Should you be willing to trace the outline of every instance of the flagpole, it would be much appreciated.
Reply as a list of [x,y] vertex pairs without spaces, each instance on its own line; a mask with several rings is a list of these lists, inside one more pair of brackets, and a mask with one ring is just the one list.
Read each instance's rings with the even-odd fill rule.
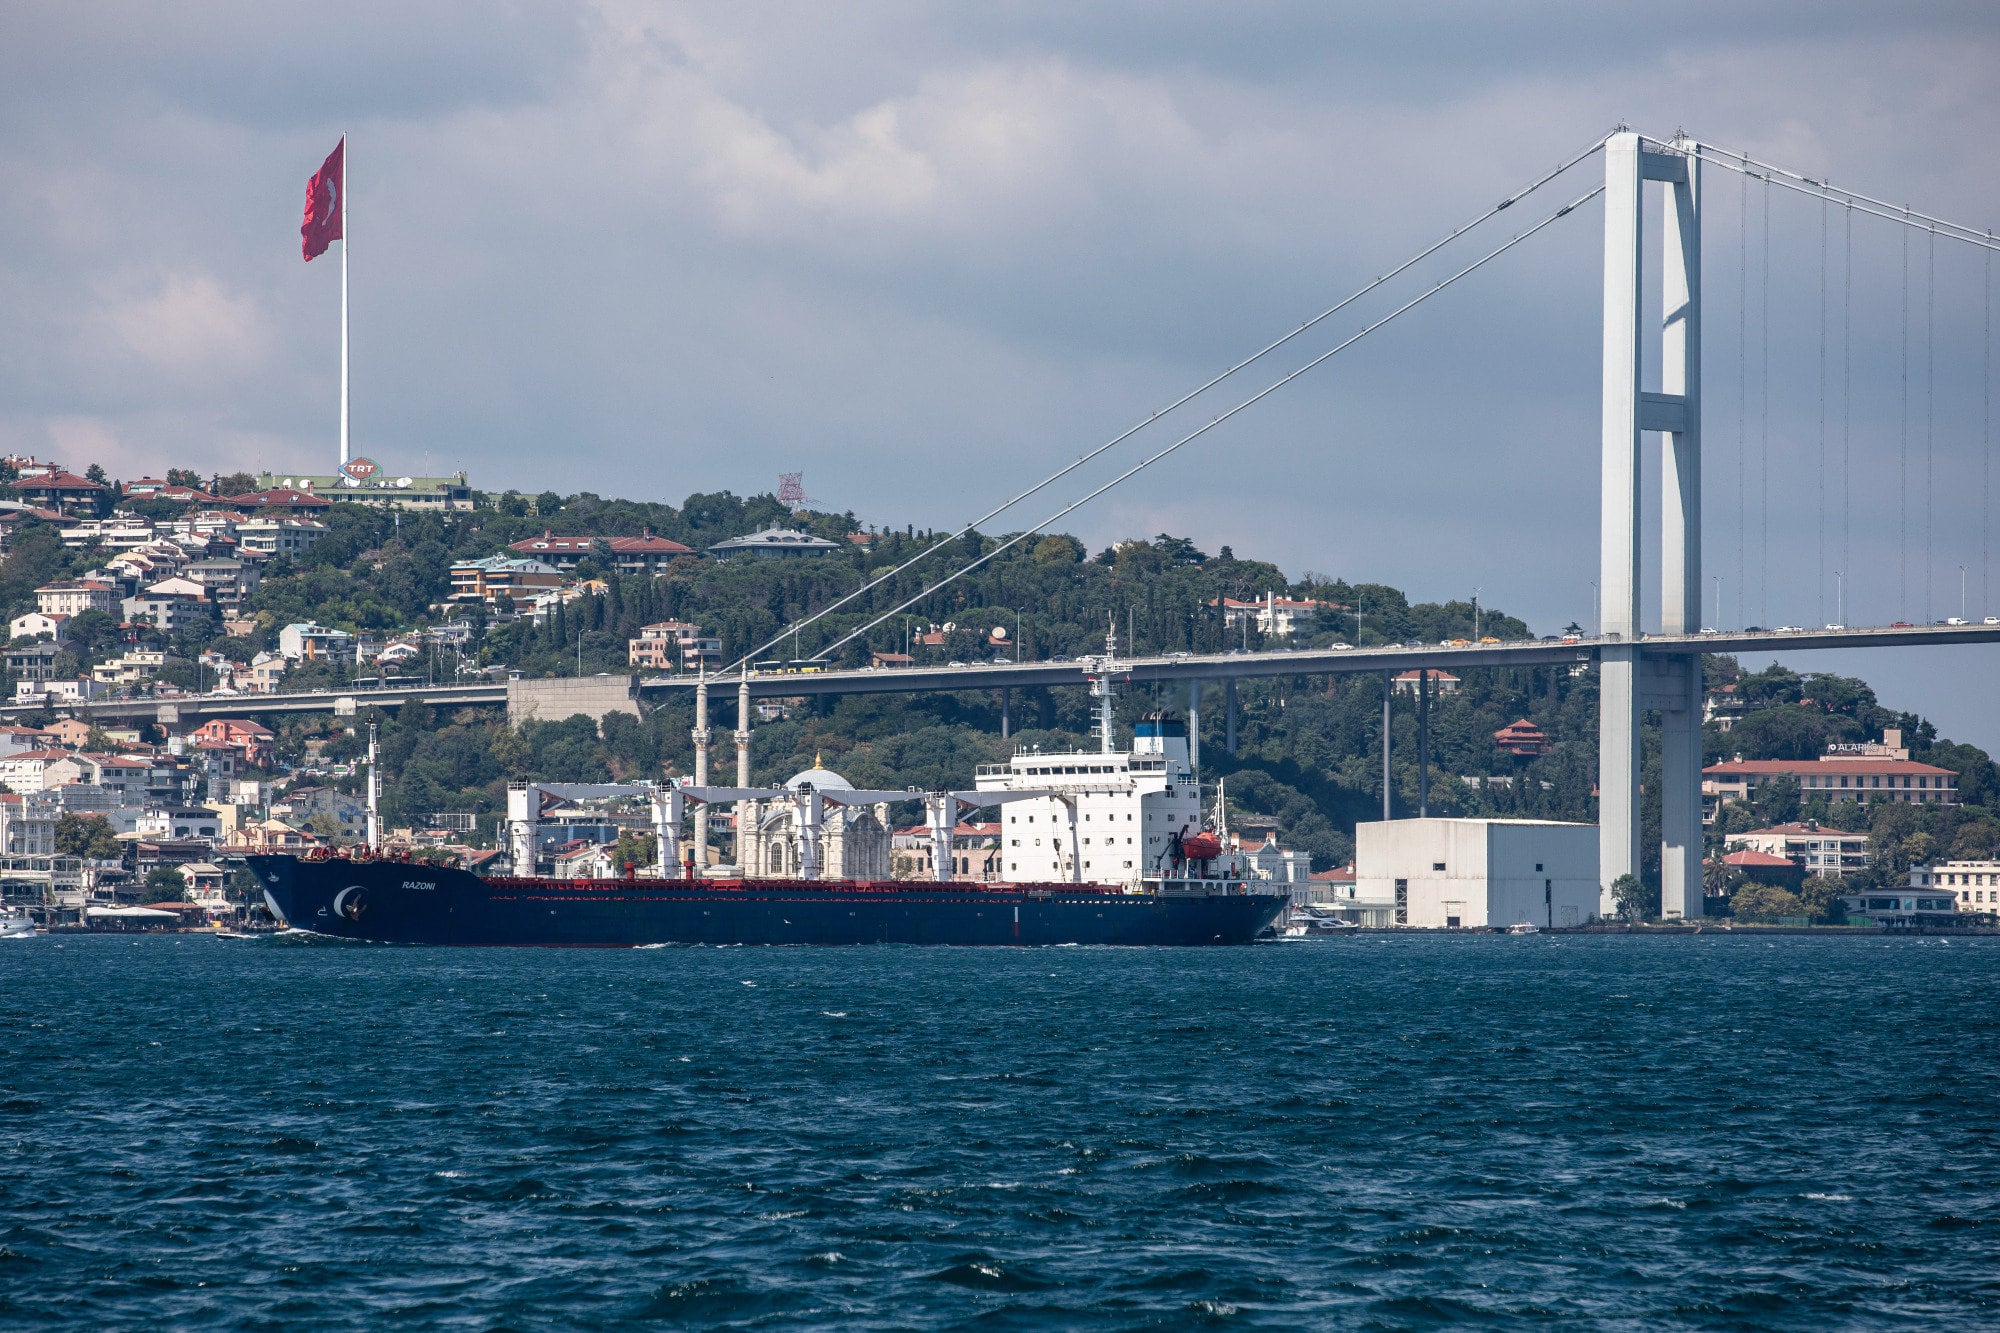
[[345,158],[345,136],[343,132],[341,175],[339,191],[340,225],[342,245],[340,382],[340,462],[344,468],[350,457],[349,424],[349,317],[348,294],[348,255],[349,249],[347,207],[348,183]]

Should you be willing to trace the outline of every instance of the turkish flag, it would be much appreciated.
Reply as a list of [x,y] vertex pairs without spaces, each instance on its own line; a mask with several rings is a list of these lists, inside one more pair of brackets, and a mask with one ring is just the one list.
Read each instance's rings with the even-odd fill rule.
[[344,236],[342,226],[344,187],[344,137],[308,182],[301,233],[303,257],[307,262],[326,251],[331,242]]

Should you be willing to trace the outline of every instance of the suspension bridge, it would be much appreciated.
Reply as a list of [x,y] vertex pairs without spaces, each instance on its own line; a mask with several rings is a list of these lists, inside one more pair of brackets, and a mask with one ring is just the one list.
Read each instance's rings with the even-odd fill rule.
[[[632,679],[631,694],[657,702],[694,696],[697,785],[709,782],[711,692],[736,692],[738,785],[747,787],[752,699],[807,695],[1081,686],[1105,669],[1139,682],[1186,682],[1197,722],[1204,682],[1223,685],[1227,743],[1234,747],[1234,683],[1241,678],[1379,673],[1384,677],[1384,805],[1387,818],[1387,680],[1394,671],[1594,663],[1599,673],[1600,874],[1606,887],[1641,866],[1640,721],[1649,710],[1661,719],[1662,910],[1669,919],[1701,915],[1702,654],[2000,642],[2000,617],[1991,617],[1992,261],[1996,235],[1679,134],[1658,140],[1621,127],[1344,298],[950,534],[973,533],[1136,439],[1180,421],[1174,437],[904,598],[887,595],[893,581],[959,545],[940,541],[776,633],[717,676]],[[763,654],[842,611],[866,617],[814,650],[820,662],[1261,402],[1601,198],[1603,218],[1599,622],[1592,635],[1508,644],[1400,645],[1097,660],[773,675],[750,670]],[[420,701],[448,707],[507,703],[522,681],[297,694],[93,702],[81,710],[93,718],[170,720],[367,708]],[[1940,358],[1956,384],[1977,374],[1977,428],[1948,420],[1960,453],[1977,452],[1976,521],[1946,523],[1943,569],[1958,568],[1957,615],[1937,617],[1940,513],[1961,518],[1976,489],[1965,475],[1946,476],[1948,506],[1938,492]],[[1381,292],[1389,307],[1189,430],[1186,409]],[[1593,160],[1603,178],[1503,241],[1420,281],[1422,267]],[[1799,625],[1772,629],[1772,571],[1805,565],[1790,537],[1772,559],[1774,457],[1788,470],[1780,496],[1811,497],[1813,563],[1808,591],[1780,583],[1776,605]],[[1811,449],[1810,492],[1773,429],[1773,341],[1807,391]],[[1783,259],[1803,256],[1815,287],[1817,339],[1772,338],[1771,285]],[[1893,358],[1883,320],[1855,316],[1858,297],[1881,285],[1882,265],[1855,261],[1873,239],[1856,233],[1856,220],[1894,234],[1897,271]],[[1733,279],[1734,357],[1705,354],[1705,242]],[[1977,255],[1979,277],[1947,268],[1944,295],[1979,294],[1979,338],[1939,336],[1940,250]],[[1896,364],[1896,419],[1889,429],[1854,395],[1857,340],[1864,355]],[[1774,197],[1816,209],[1813,240],[1772,250]],[[1705,420],[1704,368],[1734,382],[1730,420],[1718,431]],[[1895,463],[1895,538],[1868,522],[1890,486],[1868,469],[1887,460]],[[1969,537],[1977,530],[1978,615],[1968,602]],[[1724,476],[1704,476],[1704,445],[1726,448]],[[1658,436],[1658,482],[1647,486],[1645,447]],[[1720,524],[1704,530],[1704,488],[1722,509]],[[1849,625],[1862,608],[1880,608],[1888,624]],[[1650,191],[1659,199],[1656,248],[1645,222]],[[1723,207],[1717,186],[1725,173],[1739,185]],[[1862,527],[1856,528],[1856,480],[1864,482]],[[1415,293],[1397,299],[1393,283],[1418,279]]]

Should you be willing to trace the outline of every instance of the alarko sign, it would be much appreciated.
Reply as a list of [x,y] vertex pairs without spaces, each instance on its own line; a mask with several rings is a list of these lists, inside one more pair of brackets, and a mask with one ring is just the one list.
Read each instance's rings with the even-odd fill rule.
[[365,482],[380,472],[380,465],[373,460],[365,457],[356,457],[343,464],[340,470],[347,478],[356,483]]

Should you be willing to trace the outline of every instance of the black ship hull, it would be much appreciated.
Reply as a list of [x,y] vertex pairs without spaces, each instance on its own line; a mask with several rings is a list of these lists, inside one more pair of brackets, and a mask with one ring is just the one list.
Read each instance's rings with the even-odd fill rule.
[[394,860],[357,861],[272,855],[247,858],[274,911],[288,926],[351,940],[432,945],[626,947],[650,944],[1200,945],[1248,943],[1269,925],[1288,900],[1283,893],[1254,892],[1239,884],[1216,883],[1213,889],[1134,894],[1086,884],[982,885],[907,881],[486,879],[465,871]]

